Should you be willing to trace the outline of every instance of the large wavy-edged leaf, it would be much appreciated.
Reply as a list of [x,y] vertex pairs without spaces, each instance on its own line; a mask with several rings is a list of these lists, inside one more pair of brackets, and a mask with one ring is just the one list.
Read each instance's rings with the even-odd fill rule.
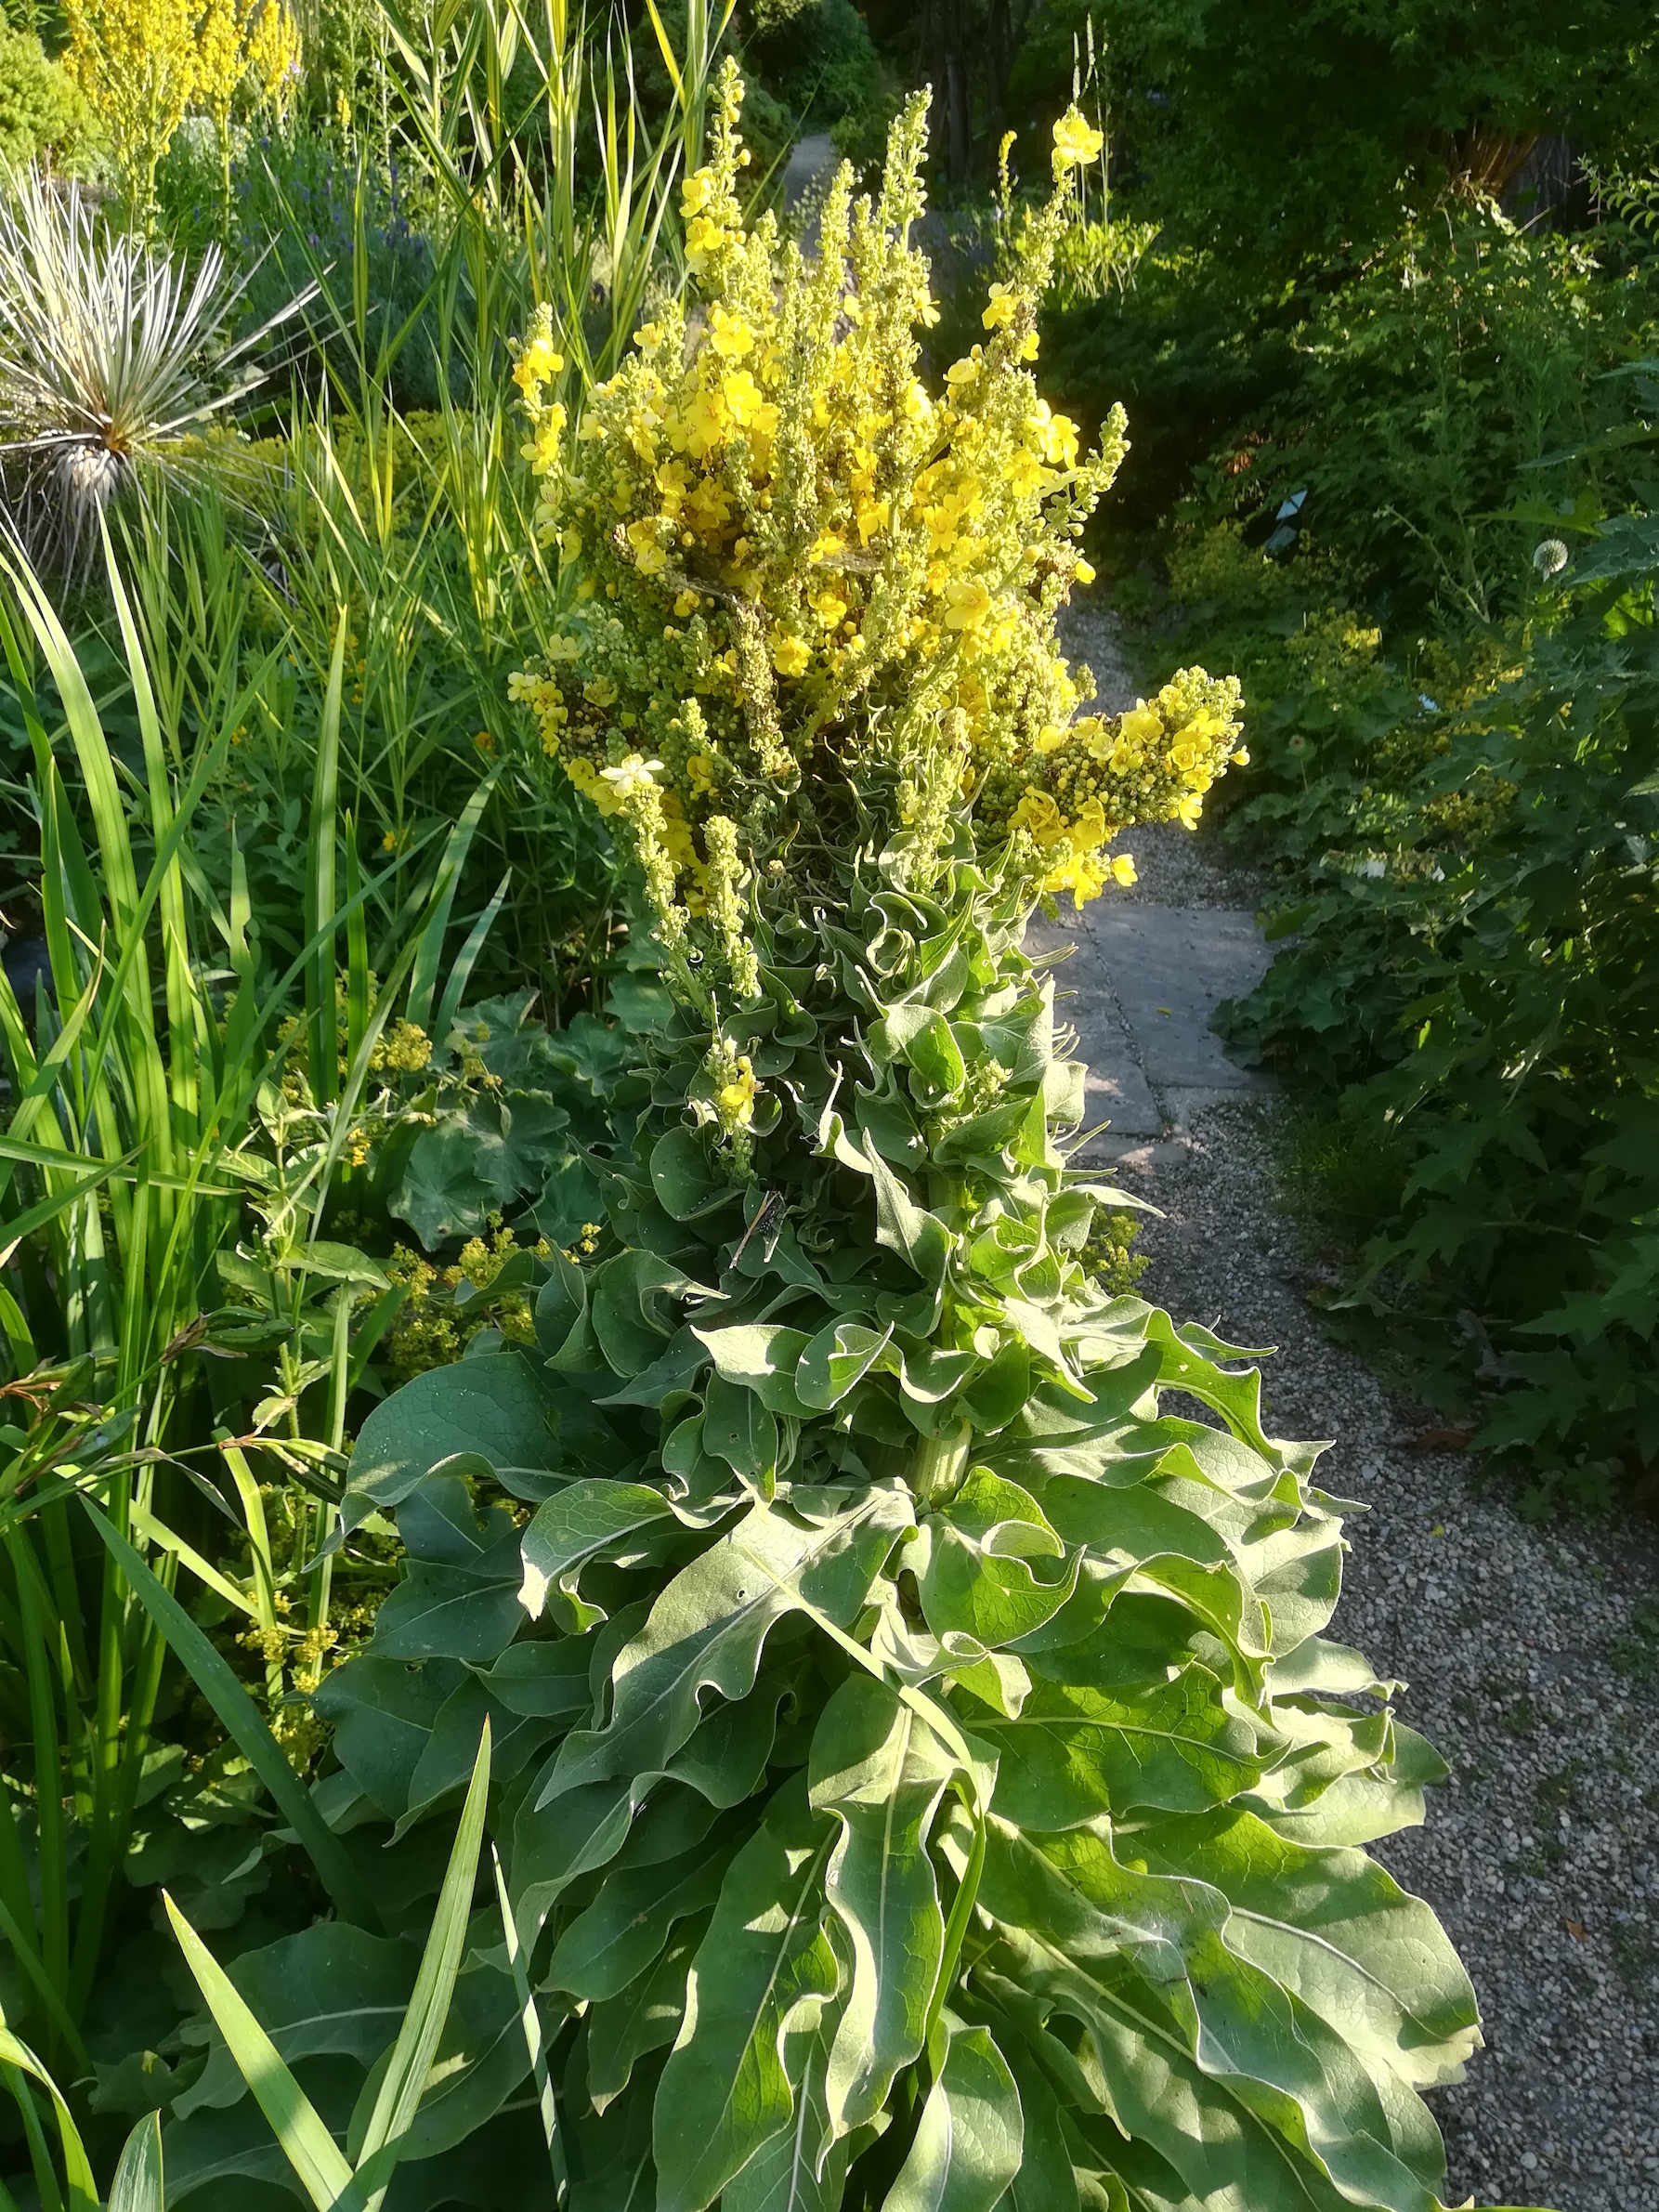
[[986,2028],[952,2023],[944,2064],[930,2092],[903,2168],[884,2201],[882,2212],[993,2212],[1020,2169],[1024,2127],[1019,2094],[1008,2065]]
[[778,1467],[782,1438],[777,1419],[755,1392],[718,1372],[707,1383],[700,1439],[705,1451],[718,1458],[748,1483],[764,1485],[768,1495]]
[[846,2138],[832,2140],[825,2092],[827,2072],[840,2018],[837,2001],[801,2004],[783,2035],[782,2067],[794,2090],[794,2109],[787,2125],[764,2142],[721,2194],[720,2212],[838,2212],[844,2193],[849,2148]]
[[618,1997],[593,2005],[587,2017],[587,2092],[595,2110],[601,2114],[628,2085],[636,2061],[675,2041],[684,2017],[686,1988],[692,1961],[707,1931],[709,1914],[676,1926],[666,1946],[651,1967]]
[[1448,1938],[1427,1904],[1401,1889],[1388,1871],[1356,1850],[1313,1850],[1287,1840],[1247,1812],[1227,1808],[1207,1814],[1146,1822],[1116,1846],[1121,1862],[1164,1875],[1202,1880],[1221,1891],[1234,1909],[1224,1932],[1228,1946],[1296,1993],[1374,2067],[1386,2067],[1414,2089],[1442,2086],[1461,2079],[1464,2063],[1479,2044],[1479,2015],[1474,1992]]
[[531,1618],[539,1618],[553,1587],[567,1600],[574,1633],[580,1633],[605,1617],[601,1609],[580,1601],[577,1588],[583,1566],[601,1554],[626,1559],[626,1538],[669,1515],[671,1508],[661,1493],[646,1486],[590,1476],[577,1480],[540,1506],[521,1538],[522,1579],[517,1598]]
[[1361,1845],[1423,1822],[1426,1813],[1424,1789],[1445,1779],[1447,1769],[1437,1752],[1417,1733],[1395,1721],[1388,1760],[1343,1774],[1311,1801],[1292,1809],[1269,1800],[1259,1791],[1249,1798],[1248,1808],[1286,1839],[1315,1847]]
[[653,2130],[660,2212],[701,2212],[766,2140],[788,2124],[794,2110],[794,2088],[784,2067],[783,2039],[796,2008],[833,1996],[841,1975],[834,1950],[823,1928],[825,1874],[837,1826],[810,1809],[803,1779],[797,1774],[772,1800],[762,1826],[730,1865],[711,1926],[693,1964],[683,2026],[658,2088]]
[[798,1396],[793,1378],[809,1340],[799,1329],[770,1323],[698,1329],[694,1332],[710,1353],[720,1378],[754,1394],[768,1412],[800,1420],[811,1410]]
[[[929,1548],[920,1581],[922,1608],[930,1629],[939,1637],[953,1632],[970,1635],[987,1649],[996,1649],[1039,1630],[1062,1607],[1077,1585],[1079,1554],[1065,1558],[1065,1547],[1028,1492],[985,1468],[974,1468],[949,1504],[930,1517],[924,1527]],[[1039,1575],[1030,1561],[1051,1562],[1049,1573]]]
[[609,1870],[594,1901],[562,1930],[542,1984],[593,2003],[618,1996],[651,1968],[675,1921],[713,1908],[732,1853],[729,1837],[667,1865],[652,1865]]
[[448,1693],[462,1678],[458,1663],[412,1668],[365,1653],[326,1674],[312,1697],[313,1709],[333,1728],[333,1744],[338,1760],[375,1806],[394,1820],[407,1810],[411,1785]]
[[823,2093],[832,2132],[838,2137],[872,2119],[884,2105],[898,2070],[921,2054],[944,1937],[944,1921],[926,1836],[957,1761],[930,1728],[890,1687],[863,1673],[854,1673],[833,1694],[814,1734],[809,1773],[812,1805],[835,1815],[841,1830],[829,1864],[826,1884],[830,1904],[845,1927],[852,1952],[851,1986],[829,2059]]
[[[1033,1994],[1065,2007],[1089,2030],[1115,2112],[1131,2135],[1143,2135],[1181,2171],[1196,2195],[1258,2169],[1261,2204],[1297,2203],[1297,2187],[1317,2206],[1348,2201],[1404,2212],[1437,2212],[1432,2188],[1402,2157],[1376,2084],[1345,2041],[1287,1988],[1230,1950],[1223,1937],[1231,1908],[1220,1891],[1202,1882],[1139,1873],[1121,1865],[1103,1834],[1078,1829],[1045,1839],[1043,1848],[993,1819],[979,1903],[999,1922],[1011,1976]],[[1211,2163],[1210,2145],[1231,2139],[1231,2161]]]
[[674,1577],[656,1602],[644,1630],[626,1645],[612,1665],[613,1704],[607,1728],[571,1734],[537,1800],[541,1806],[573,1789],[620,1775],[661,1771],[699,1725],[700,1691],[712,1687],[728,1699],[742,1696],[754,1686],[761,1652],[769,1630],[794,1608],[809,1605],[843,1628],[856,1618],[897,1535],[912,1522],[908,1499],[895,1489],[848,1491],[844,1508],[832,1519],[804,1525],[785,1509],[757,1503],[739,1524]]
[[493,1777],[503,1783],[516,1774],[555,1730],[543,1716],[516,1714],[496,1705],[478,1674],[469,1673],[452,1691],[438,1712],[410,1781],[407,1808],[394,1834],[394,1839],[465,1784],[472,1773],[480,1736],[487,1721],[491,1728]]
[[343,1515],[347,1533],[377,1511],[394,1509],[436,1468],[451,1458],[486,1460],[505,1487],[517,1493],[520,1479],[542,1486],[529,1494],[545,1495],[547,1471],[560,1466],[558,1407],[552,1382],[531,1360],[516,1352],[484,1355],[420,1375],[370,1411],[356,1446]]
[[995,2028],[997,2043],[1012,2073],[1021,2105],[1023,2134],[1020,2166],[1011,2186],[1006,2212],[1079,2212],[1079,2198],[1070,2145],[1066,2139],[1060,2101],[1052,2083],[1023,2036],[999,2017]]
[[880,1358],[891,1339],[891,1328],[876,1329],[858,1320],[841,1320],[830,1323],[806,1344],[798,1360],[793,1388],[804,1406],[815,1410],[828,1410],[839,1404]]
[[1082,1644],[1045,1656],[1017,1716],[974,1711],[971,1725],[999,1755],[995,1807],[1003,1817],[1039,1832],[1069,1828],[1111,1813],[1121,1817],[1136,1807],[1196,1812],[1227,1800],[1258,1781],[1262,1768],[1257,1732],[1222,1702],[1222,1684],[1208,1668],[1192,1660],[1167,1675],[1136,1667],[1136,1655],[1103,1655]]
[[[402,2022],[415,1979],[417,1957],[402,1942],[374,1936],[339,1921],[324,1921],[236,1957],[226,1970],[243,2001],[252,2008],[282,2060],[290,2065],[319,2055],[353,2059],[367,2067],[393,2042]],[[245,2093],[245,2081],[217,2028],[207,2032],[208,2057],[199,2079],[174,2101],[174,2113],[180,2120],[202,2109],[234,2105]]]
[[463,1564],[415,1563],[387,1595],[376,1616],[372,1646],[374,1656],[398,1661],[447,1656],[481,1665],[496,1658],[510,1645],[524,1616],[517,1601],[521,1569],[516,1535],[509,1524],[497,1541]]

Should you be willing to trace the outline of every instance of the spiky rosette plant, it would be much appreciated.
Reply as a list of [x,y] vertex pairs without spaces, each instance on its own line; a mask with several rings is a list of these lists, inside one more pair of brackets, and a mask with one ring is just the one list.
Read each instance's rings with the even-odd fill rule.
[[[410,2154],[515,2189],[548,2160],[574,2212],[835,2212],[1435,2210],[1444,2161],[1420,2090],[1456,2079],[1478,2037],[1472,1992],[1435,1919],[1361,1848],[1421,1815],[1423,1784],[1442,1772],[1360,1656],[1326,1638],[1340,1583],[1340,1506],[1312,1479],[1318,1449],[1267,1434],[1254,1355],[1091,1280],[1084,1261],[1096,1208],[1124,1200],[1066,1162],[1084,1083],[1022,931],[1044,885],[1101,875],[1106,829],[1195,797],[1233,747],[1232,693],[1195,674],[1116,725],[1078,726],[1052,619],[1078,564],[1072,528],[1109,474],[1110,455],[1076,466],[1025,378],[1033,294],[996,294],[990,344],[943,400],[921,391],[909,346],[927,294],[910,247],[921,118],[908,115],[874,207],[834,194],[816,269],[736,221],[734,135],[687,189],[691,243],[712,294],[695,324],[647,334],[639,363],[593,401],[572,453],[554,415],[538,418],[569,600],[568,652],[530,685],[549,740],[636,842],[675,994],[636,1112],[599,1160],[607,1226],[591,1258],[522,1259],[536,1347],[487,1349],[414,1381],[370,1417],[353,1458],[346,1530],[396,1522],[408,1559],[361,1655],[318,1693],[341,1768],[322,1792],[399,1923],[429,1890],[488,1718],[504,1920],[486,1904]],[[306,2021],[323,1950],[315,1930],[244,1970]],[[360,2038],[332,2090],[366,2111],[373,2037]],[[556,373],[547,330],[520,363],[532,395]],[[1007,480],[1036,438],[1060,439],[1027,491]],[[1061,174],[1086,137],[1073,116],[1057,133]]]

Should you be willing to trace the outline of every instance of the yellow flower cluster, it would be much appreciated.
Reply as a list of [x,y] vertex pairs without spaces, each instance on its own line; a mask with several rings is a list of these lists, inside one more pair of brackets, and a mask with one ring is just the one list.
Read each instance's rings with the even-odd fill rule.
[[1182,671],[1155,697],[1117,718],[1088,716],[1042,731],[1029,753],[1000,763],[987,775],[978,801],[980,824],[1029,837],[1041,856],[1044,891],[1052,894],[1069,890],[1079,907],[1112,881],[1125,884],[1134,882],[1133,863],[1125,856],[1109,857],[1104,849],[1130,822],[1178,819],[1188,830],[1197,827],[1205,794],[1229,765],[1248,763],[1238,740],[1241,699],[1237,678],[1213,679],[1197,669]]
[[301,43],[294,16],[281,0],[64,0],[63,18],[69,42],[61,60],[108,134],[119,185],[129,214],[142,225],[151,218],[156,169],[189,110],[198,106],[213,118],[223,140],[237,94],[246,87],[257,104],[282,106],[297,74]]
[[[573,784],[633,834],[671,946],[698,920],[712,951],[736,951],[732,916],[746,876],[789,850],[784,883],[804,890],[878,824],[925,844],[981,795],[1022,780],[983,820],[1040,883],[1061,875],[1082,897],[1126,870],[1103,862],[1100,846],[1137,810],[1104,790],[1099,843],[1057,856],[1012,819],[1026,782],[1061,801],[1046,755],[1088,694],[1054,646],[1054,615],[1076,583],[1092,577],[1077,541],[1126,450],[1122,412],[1114,409],[1095,451],[1036,391],[1037,311],[1091,132],[1074,111],[1056,127],[1054,194],[1027,229],[1012,280],[994,285],[982,320],[986,335],[931,390],[921,375],[918,334],[939,320],[912,230],[921,214],[926,103],[914,101],[893,128],[880,196],[855,201],[850,169],[836,178],[824,211],[816,262],[779,237],[769,214],[747,229],[738,200],[739,83],[727,63],[709,163],[682,186],[687,255],[702,295],[645,325],[624,367],[591,395],[574,432],[546,392],[560,358],[550,314],[532,325],[515,370],[530,424],[526,451],[542,483],[538,529],[560,552],[558,605],[545,658],[513,685]],[[1193,774],[1217,774],[1227,752],[1208,737]]]

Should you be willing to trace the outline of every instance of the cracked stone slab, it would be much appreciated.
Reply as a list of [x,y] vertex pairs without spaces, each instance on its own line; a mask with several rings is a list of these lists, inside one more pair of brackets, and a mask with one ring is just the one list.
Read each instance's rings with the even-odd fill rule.
[[1056,1023],[1071,1025],[1078,1032],[1076,1054],[1087,1067],[1083,1130],[1095,1132],[1104,1122],[1110,1140],[1156,1138],[1163,1132],[1164,1118],[1130,1038],[1110,978],[1092,946],[1068,928],[1038,921],[1028,927],[1025,949],[1035,958],[1052,955]]
[[1261,979],[1272,957],[1248,910],[1208,907],[1166,907],[1127,902],[1100,906],[1079,917],[1092,962],[1110,981],[1151,1090],[1169,1106],[1178,1103],[1167,1093],[1234,1094],[1269,1090],[1270,1080],[1232,1063],[1208,1023],[1221,1000],[1244,996]]

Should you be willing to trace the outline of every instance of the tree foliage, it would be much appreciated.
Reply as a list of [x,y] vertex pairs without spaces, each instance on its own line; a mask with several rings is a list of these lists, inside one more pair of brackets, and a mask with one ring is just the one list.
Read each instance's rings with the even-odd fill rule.
[[1621,0],[1595,0],[1567,12],[1538,0],[1266,0],[1242,12],[1217,0],[1109,0],[1102,10],[1122,111],[1160,213],[1233,264],[1294,272],[1306,261],[1367,247],[1390,233],[1404,197],[1432,198],[1449,185],[1500,192],[1513,180],[1539,136],[1557,134],[1601,162],[1644,153],[1659,126],[1659,27]]

